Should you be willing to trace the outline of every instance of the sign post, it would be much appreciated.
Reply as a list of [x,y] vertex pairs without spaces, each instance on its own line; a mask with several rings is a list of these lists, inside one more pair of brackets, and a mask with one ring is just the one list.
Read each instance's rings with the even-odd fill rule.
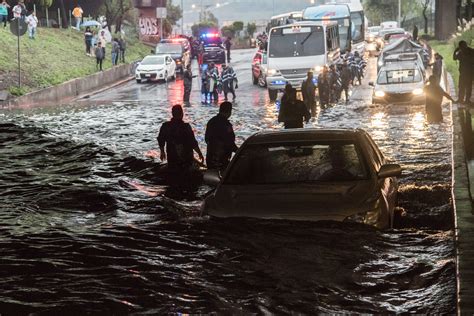
[[163,19],[166,18],[167,14],[167,8],[165,7],[158,7],[156,8],[156,12],[157,18],[161,19],[160,20],[160,40],[163,39]]
[[23,18],[17,18],[10,22],[10,30],[13,34],[17,36],[17,49],[18,71],[18,87],[21,88],[21,71],[20,52],[20,37],[24,35],[26,33],[27,29],[27,25]]

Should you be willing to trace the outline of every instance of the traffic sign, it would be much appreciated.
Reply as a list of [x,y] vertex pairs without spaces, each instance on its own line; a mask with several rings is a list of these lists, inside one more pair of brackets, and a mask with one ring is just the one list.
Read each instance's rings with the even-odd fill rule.
[[10,31],[16,36],[22,36],[26,33],[27,29],[27,23],[23,20],[25,19],[21,19],[15,18],[17,19],[12,20],[10,24]]
[[165,7],[157,7],[156,10],[156,17],[160,19],[163,19],[167,17],[167,8]]

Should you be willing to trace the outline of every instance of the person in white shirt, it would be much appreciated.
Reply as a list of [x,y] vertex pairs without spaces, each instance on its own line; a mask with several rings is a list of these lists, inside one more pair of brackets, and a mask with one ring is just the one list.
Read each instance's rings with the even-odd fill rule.
[[26,21],[28,25],[29,38],[31,39],[35,39],[37,24],[38,26],[38,20],[36,16],[35,11],[33,11],[26,19]]
[[13,13],[13,17],[16,18],[21,19],[19,18],[24,18],[25,14],[24,15],[24,11],[26,11],[26,8],[23,2],[23,1],[20,0],[17,5],[14,6],[12,10]]

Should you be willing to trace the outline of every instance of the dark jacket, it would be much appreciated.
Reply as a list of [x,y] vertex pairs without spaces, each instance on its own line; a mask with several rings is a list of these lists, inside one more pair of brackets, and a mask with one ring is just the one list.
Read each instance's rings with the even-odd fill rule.
[[307,122],[311,118],[311,114],[303,101],[297,100],[292,100],[286,97],[283,97],[281,102],[279,114],[278,121],[284,123],[286,129],[291,128],[303,128],[303,120]]
[[232,155],[232,152],[236,152],[238,148],[235,142],[235,136],[232,125],[227,118],[220,114],[219,114],[211,118],[206,127],[205,140],[207,144],[207,151],[206,162],[209,169],[220,169],[225,168],[228,164]]
[[471,48],[467,47],[467,48],[463,50],[457,48],[453,54],[453,59],[455,60],[459,60],[459,70],[461,73],[468,72],[473,72],[474,68],[474,50]]
[[302,94],[304,102],[308,104],[316,102],[315,101],[315,95],[316,87],[313,81],[312,80],[308,81],[308,79],[305,79],[302,84],[301,90],[302,88]]
[[188,167],[193,164],[194,160],[193,150],[198,148],[198,143],[190,124],[186,123],[181,120],[171,119],[171,121],[163,123],[157,138],[160,148],[166,147],[167,158],[169,167]]
[[189,88],[193,87],[192,86],[192,81],[193,77],[192,72],[187,69],[184,72],[183,77],[183,81],[184,87]]
[[102,47],[96,47],[95,50],[95,55],[97,59],[104,59],[104,51]]

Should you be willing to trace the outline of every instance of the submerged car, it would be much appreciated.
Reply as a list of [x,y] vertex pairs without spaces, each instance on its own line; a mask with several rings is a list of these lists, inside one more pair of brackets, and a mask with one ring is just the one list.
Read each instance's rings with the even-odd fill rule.
[[424,73],[421,67],[415,62],[399,62],[397,63],[390,63],[381,67],[375,83],[371,82],[368,84],[374,87],[372,97],[372,104],[378,104],[404,103],[407,104],[425,104],[425,95],[423,90],[425,83]]
[[135,78],[137,83],[141,83],[142,81],[153,80],[162,80],[166,82],[170,79],[176,78],[176,65],[171,55],[163,54],[161,55],[151,55],[147,56],[142,60],[138,66],[135,71]]
[[266,219],[277,219],[311,221],[337,221],[366,224],[381,228],[392,227],[397,198],[398,184],[397,178],[401,173],[401,167],[386,160],[369,134],[360,129],[335,130],[313,129],[291,129],[287,130],[262,132],[255,134],[246,140],[232,160],[221,179],[217,171],[208,171],[204,177],[207,184],[217,186],[215,192],[205,199],[202,208],[202,213],[217,217],[250,217]]

